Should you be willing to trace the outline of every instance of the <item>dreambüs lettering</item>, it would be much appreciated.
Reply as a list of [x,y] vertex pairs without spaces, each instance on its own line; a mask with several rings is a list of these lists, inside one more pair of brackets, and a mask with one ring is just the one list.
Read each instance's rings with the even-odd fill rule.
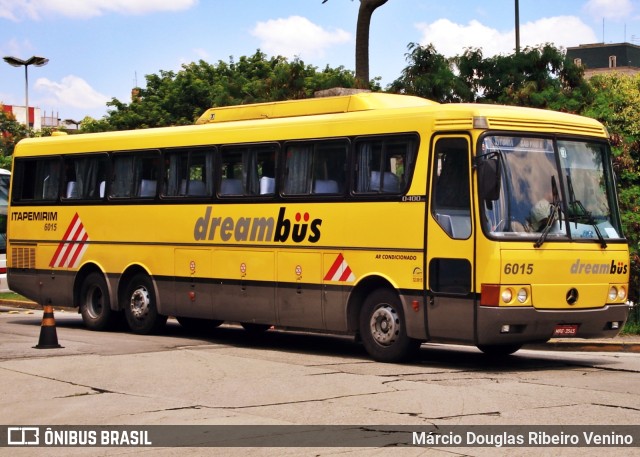
[[310,220],[309,213],[296,213],[294,222],[285,217],[286,208],[280,207],[277,220],[272,217],[243,217],[237,218],[212,216],[212,207],[210,206],[205,209],[205,214],[196,220],[194,227],[194,241],[209,241],[220,240],[226,242],[230,241],[241,242],[245,241],[258,242],[287,242],[290,237],[293,242],[299,243],[304,242],[316,243],[321,238],[320,227],[322,223],[321,219]]
[[575,263],[571,265],[570,272],[572,274],[627,274],[628,270],[628,265],[623,262],[612,260],[611,263],[584,263],[577,259]]

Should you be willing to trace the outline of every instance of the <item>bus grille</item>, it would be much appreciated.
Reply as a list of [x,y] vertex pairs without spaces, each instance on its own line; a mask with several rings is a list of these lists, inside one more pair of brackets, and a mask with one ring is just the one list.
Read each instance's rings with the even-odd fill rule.
[[13,247],[11,253],[11,268],[30,269],[34,269],[36,264],[35,251],[35,247]]

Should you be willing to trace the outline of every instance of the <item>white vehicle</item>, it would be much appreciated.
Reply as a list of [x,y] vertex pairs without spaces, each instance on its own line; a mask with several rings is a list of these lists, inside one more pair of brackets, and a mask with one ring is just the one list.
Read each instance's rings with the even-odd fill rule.
[[5,169],[0,169],[0,292],[4,292],[9,291],[7,281],[6,258],[6,237],[7,215],[8,200],[10,180],[10,172]]

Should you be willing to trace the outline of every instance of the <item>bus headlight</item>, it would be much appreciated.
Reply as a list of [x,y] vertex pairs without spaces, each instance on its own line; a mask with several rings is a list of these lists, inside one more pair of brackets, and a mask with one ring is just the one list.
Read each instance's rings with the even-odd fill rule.
[[618,292],[617,296],[618,300],[622,301],[626,300],[627,296],[626,288],[623,286],[618,289]]
[[489,284],[481,284],[481,293],[480,304],[483,306],[533,306],[532,301],[532,290],[530,285],[511,285]]
[[609,287],[607,297],[607,303],[624,303],[628,298],[628,284],[610,284]]

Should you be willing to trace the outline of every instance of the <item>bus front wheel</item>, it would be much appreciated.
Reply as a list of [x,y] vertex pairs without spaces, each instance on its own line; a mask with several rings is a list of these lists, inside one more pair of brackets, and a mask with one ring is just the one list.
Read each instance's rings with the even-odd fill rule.
[[378,289],[373,292],[365,299],[360,314],[360,334],[364,347],[374,360],[382,362],[399,362],[416,354],[421,342],[407,336],[404,316],[399,296],[389,289]]
[[167,316],[160,315],[157,310],[157,303],[153,285],[150,278],[145,274],[138,274],[133,277],[128,286],[126,291],[124,307],[127,323],[132,332],[139,334],[151,334],[160,331],[166,322]]
[[108,287],[103,275],[94,271],[88,275],[82,282],[80,290],[80,312],[84,323],[86,327],[92,330],[105,330],[111,327],[115,323],[118,313],[111,309]]

